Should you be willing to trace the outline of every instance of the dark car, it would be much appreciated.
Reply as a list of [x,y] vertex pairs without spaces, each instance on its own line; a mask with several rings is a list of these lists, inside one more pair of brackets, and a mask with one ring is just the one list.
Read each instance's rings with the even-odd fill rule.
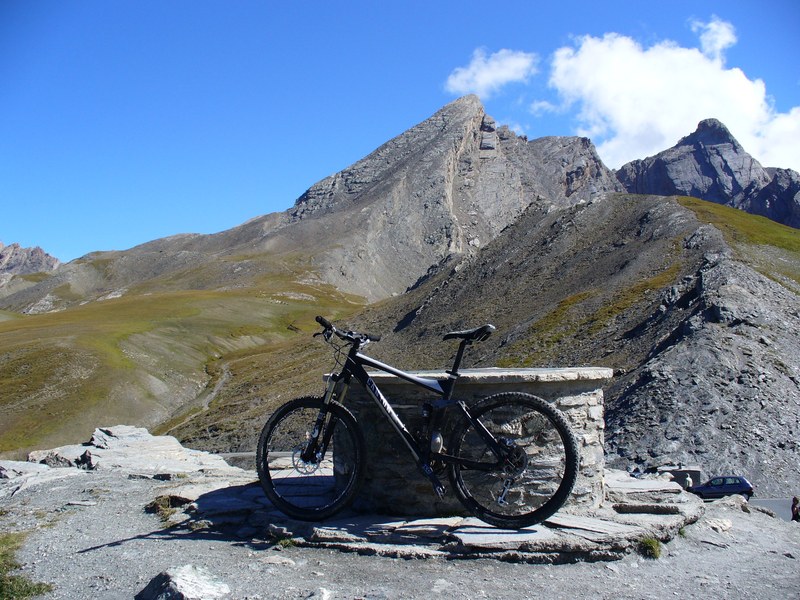
[[739,476],[721,476],[713,478],[701,485],[688,487],[688,491],[693,492],[701,498],[706,499],[722,498],[729,495],[740,494],[749,500],[753,494],[754,488],[746,478]]

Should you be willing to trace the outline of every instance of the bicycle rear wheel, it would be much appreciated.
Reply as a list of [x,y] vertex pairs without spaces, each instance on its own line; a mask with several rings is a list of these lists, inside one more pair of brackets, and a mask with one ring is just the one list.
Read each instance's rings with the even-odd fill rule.
[[567,500],[577,477],[579,458],[577,443],[563,414],[542,399],[525,393],[503,393],[486,398],[469,410],[508,452],[506,459],[500,461],[481,435],[466,418],[453,432],[448,450],[451,455],[469,464],[449,463],[449,475],[455,493],[464,506],[478,518],[490,524],[503,528],[514,529],[529,526],[542,521],[553,515]]
[[[317,437],[313,439],[313,431],[323,405],[322,397],[306,397],[291,401],[278,409],[267,422],[260,435],[257,452],[257,468],[261,485],[270,501],[285,514],[301,520],[314,521],[327,518],[344,508],[354,499],[363,478],[364,443],[363,436],[353,415],[339,403],[331,402],[327,407],[322,429]],[[307,452],[310,443],[315,446]],[[303,459],[304,452],[309,460]]]

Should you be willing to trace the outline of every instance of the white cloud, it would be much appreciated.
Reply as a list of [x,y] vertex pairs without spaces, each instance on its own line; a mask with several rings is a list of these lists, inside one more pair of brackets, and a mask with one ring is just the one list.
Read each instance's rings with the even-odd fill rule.
[[519,136],[527,135],[527,131],[525,126],[520,123],[516,121],[504,120],[499,121],[504,124],[514,133]]
[[733,24],[720,20],[715,14],[707,24],[697,20],[692,21],[691,25],[692,31],[696,33],[700,32],[699,38],[703,54],[712,59],[718,61],[723,61],[723,51],[734,45],[737,41]]
[[[775,114],[763,127],[757,134],[758,151],[749,151],[765,166],[788,168],[800,171],[800,123],[800,107],[794,107],[787,113]],[[746,151],[749,146],[745,146]]]
[[545,100],[538,100],[531,103],[529,107],[529,111],[535,116],[540,116],[547,113],[551,113],[558,112],[559,108],[551,103]]
[[593,138],[606,165],[616,168],[633,159],[652,155],[673,145],[682,137],[692,132],[700,120],[713,117],[723,122],[746,150],[766,166],[800,169],[800,146],[797,142],[800,125],[800,106],[787,113],[777,113],[768,98],[764,81],[750,79],[738,68],[725,69],[723,51],[736,41],[732,25],[715,18],[709,23],[692,25],[699,34],[702,49],[681,47],[668,41],[645,48],[629,37],[611,33],[600,38],[587,36],[578,39],[575,47],[561,47],[554,55],[549,83],[567,104],[577,108],[578,134]]
[[474,51],[471,61],[468,66],[456,68],[449,76],[445,85],[447,91],[456,94],[463,94],[474,93],[485,100],[509,83],[520,82],[526,82],[528,78],[537,72],[538,56],[532,53],[502,49],[488,56],[484,49],[479,48]]

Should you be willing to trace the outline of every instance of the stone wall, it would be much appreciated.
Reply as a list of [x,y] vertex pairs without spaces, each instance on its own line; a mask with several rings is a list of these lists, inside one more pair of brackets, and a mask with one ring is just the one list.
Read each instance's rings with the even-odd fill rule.
[[[602,385],[612,377],[614,371],[604,368],[565,368],[561,369],[471,369],[462,371],[454,396],[471,404],[492,394],[511,391],[531,393],[555,404],[569,420],[579,445],[580,457],[579,476],[568,505],[599,506],[603,498],[604,448],[604,411]],[[361,386],[354,381],[345,404],[360,421],[367,443],[367,471],[363,488],[354,506],[358,510],[407,516],[428,516],[448,514],[464,514],[464,509],[452,493],[440,501],[436,496],[429,481],[417,469],[411,454],[391,424]],[[395,376],[380,372],[370,374],[413,435],[422,429],[422,404],[435,398],[430,393]],[[437,379],[446,378],[446,373],[439,371],[413,372],[419,376]],[[446,473],[439,478],[449,487]],[[446,428],[443,432],[446,442],[449,432]]]

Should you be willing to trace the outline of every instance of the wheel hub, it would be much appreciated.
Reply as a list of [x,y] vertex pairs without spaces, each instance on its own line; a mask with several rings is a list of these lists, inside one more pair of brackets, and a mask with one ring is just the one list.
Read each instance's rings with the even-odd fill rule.
[[319,462],[307,462],[302,459],[302,455],[306,445],[301,445],[296,447],[295,447],[292,453],[292,464],[295,470],[305,475],[312,474],[318,470],[320,465]]

